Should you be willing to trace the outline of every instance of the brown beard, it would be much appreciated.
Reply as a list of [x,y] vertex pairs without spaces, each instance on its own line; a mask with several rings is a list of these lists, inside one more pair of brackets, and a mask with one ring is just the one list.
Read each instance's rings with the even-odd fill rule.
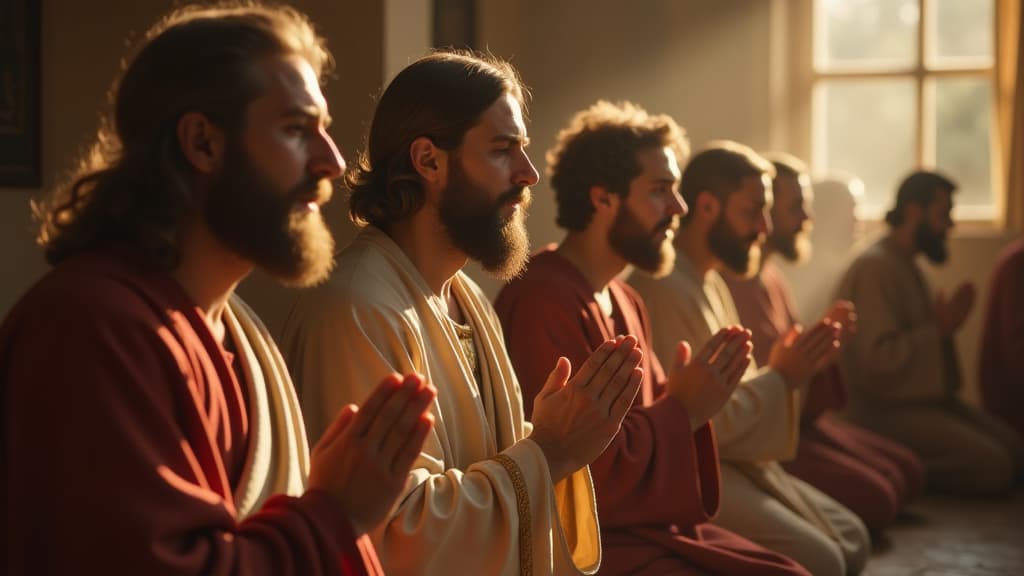
[[745,239],[738,236],[727,222],[722,214],[711,228],[708,239],[711,251],[728,269],[744,277],[749,277],[755,272],[760,260],[760,248],[756,243],[757,235]]
[[230,144],[222,178],[210,191],[205,204],[205,220],[212,234],[227,247],[284,284],[293,287],[303,287],[313,285],[326,279],[334,265],[334,240],[319,211],[312,212],[298,210],[302,205],[314,200],[321,204],[330,198],[332,190],[330,182],[313,176],[308,177],[287,192],[274,188],[259,168],[251,162],[238,143]]
[[675,248],[669,240],[658,241],[654,238],[667,228],[678,228],[677,220],[670,216],[657,223],[653,230],[645,230],[631,209],[623,202],[608,233],[608,239],[611,246],[622,258],[637,268],[649,273],[656,278],[666,276],[672,269],[675,262]]
[[915,232],[915,242],[917,247],[926,257],[931,262],[935,264],[943,264],[948,258],[948,249],[944,236],[933,232],[929,224],[926,220],[921,220]]
[[802,228],[791,235],[784,236],[780,234],[773,233],[769,235],[766,241],[766,248],[772,253],[778,254],[787,261],[796,263],[805,262],[810,258],[811,246],[809,238],[809,230],[806,228]]
[[[454,157],[448,185],[442,194],[438,209],[441,222],[455,246],[469,257],[479,262],[485,271],[502,281],[508,281],[520,275],[525,268],[529,255],[529,239],[525,224],[526,211],[530,202],[530,191],[524,186],[515,186],[505,191],[493,202],[487,201],[487,192],[469,180],[462,167],[460,158]],[[521,202],[519,209],[510,217],[503,217],[501,213],[503,208],[516,202]]]

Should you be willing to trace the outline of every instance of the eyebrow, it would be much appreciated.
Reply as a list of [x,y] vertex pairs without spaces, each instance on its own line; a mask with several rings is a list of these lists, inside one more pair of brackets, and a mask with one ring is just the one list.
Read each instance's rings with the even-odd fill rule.
[[293,106],[286,109],[282,116],[286,118],[295,117],[300,117],[307,120],[315,120],[322,123],[325,128],[330,126],[333,120],[331,116],[315,105],[307,106]]
[[505,143],[520,144],[523,148],[528,147],[531,141],[529,137],[517,134],[498,134],[491,139],[491,143]]

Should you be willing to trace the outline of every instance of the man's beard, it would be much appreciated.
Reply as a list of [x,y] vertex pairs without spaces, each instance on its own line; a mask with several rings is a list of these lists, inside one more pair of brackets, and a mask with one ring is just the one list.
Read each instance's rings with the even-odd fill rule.
[[809,227],[804,226],[792,234],[784,235],[774,232],[768,236],[765,246],[767,250],[773,253],[777,253],[787,261],[797,263],[806,262],[810,257],[812,249],[809,237],[810,231]]
[[932,262],[936,264],[943,264],[948,258],[948,251],[945,236],[934,232],[929,225],[927,221],[923,220],[919,223],[915,233],[915,242],[918,249]]
[[325,280],[334,266],[334,240],[319,211],[302,210],[308,202],[324,203],[331,197],[331,183],[318,177],[308,177],[287,192],[274,188],[258,167],[252,164],[239,145],[229,146],[228,156],[221,179],[210,191],[205,203],[205,218],[211,233],[225,246],[284,284],[293,287],[309,286]]
[[713,254],[729,269],[744,278],[748,278],[755,274],[760,264],[761,251],[757,241],[759,234],[755,234],[745,239],[739,237],[729,225],[723,215],[716,220],[709,233],[709,246]]
[[[488,200],[486,191],[470,181],[462,168],[460,159],[454,158],[448,186],[443,192],[438,208],[441,221],[455,247],[479,263],[486,272],[503,281],[511,280],[523,272],[529,257],[529,239],[525,224],[525,215],[531,199],[530,192],[525,186],[515,186],[505,191],[493,203]],[[520,207],[508,217],[502,216],[502,210],[518,202]]]
[[669,238],[658,238],[663,231],[670,229],[674,230],[678,228],[678,221],[676,217],[670,216],[658,222],[652,231],[645,229],[628,206],[623,202],[609,231],[608,238],[611,247],[627,262],[657,278],[667,275],[673,268],[675,261],[675,250]]

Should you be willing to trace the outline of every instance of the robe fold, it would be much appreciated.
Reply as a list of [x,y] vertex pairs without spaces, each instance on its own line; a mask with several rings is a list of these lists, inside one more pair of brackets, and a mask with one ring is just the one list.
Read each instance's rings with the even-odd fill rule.
[[[907,448],[835,417],[832,411],[842,409],[845,402],[845,389],[837,366],[833,364],[818,373],[811,384],[801,421],[800,441],[796,458],[783,464],[784,469],[821,490],[852,510],[861,518],[870,530],[882,530],[893,521],[908,499],[922,491],[924,478],[923,464]],[[725,277],[743,325],[752,331],[755,362],[766,365],[773,343],[797,323],[795,308],[787,281],[770,260],[756,277],[748,279]]]
[[1000,255],[993,274],[983,330],[979,361],[979,386],[983,404],[987,411],[1000,417],[1020,435],[1024,437],[1024,304],[1021,297],[1024,293],[1024,238],[1008,245]]
[[[797,452],[801,408],[799,392],[788,389],[782,377],[770,368],[760,369],[752,362],[732,397],[712,420],[717,435],[721,460],[723,500],[716,523],[769,548],[789,556],[817,575],[858,573],[866,562],[870,547],[866,529],[856,515],[822,492],[785,472],[778,461],[793,459]],[[701,278],[685,254],[679,251],[673,272],[658,280],[641,272],[634,272],[628,280],[648,306],[656,355],[670,354],[680,340],[687,340],[696,352],[721,328],[741,323],[725,282],[714,269]]]
[[1011,489],[1016,475],[1024,473],[1024,442],[1010,427],[960,399],[961,375],[953,339],[941,333],[933,314],[933,297],[914,258],[903,253],[892,237],[887,236],[870,246],[854,260],[840,282],[837,296],[854,302],[858,315],[858,330],[842,348],[840,364],[850,400],[844,414],[855,423],[908,446],[919,456],[926,468],[928,485],[936,490],[964,494],[997,494]]
[[147,574],[379,574],[379,567],[368,537],[356,538],[339,506],[325,493],[303,490],[310,460],[302,418],[286,369],[263,325],[239,298],[232,296],[225,312],[226,339],[235,351],[227,352],[212,335],[203,313],[167,273],[149,268],[129,250],[111,250],[75,256],[55,267],[14,308],[0,328],[0,373],[3,379],[3,492],[5,501],[3,565],[7,574],[106,573]]
[[508,351],[523,384],[524,400],[529,407],[559,355],[567,357],[575,368],[579,368],[601,343],[620,334],[633,334],[646,354],[642,364],[645,374],[644,384],[619,433],[592,467],[601,523],[603,550],[602,573],[639,575],[726,574],[730,575],[805,574],[804,570],[789,559],[772,552],[709,522],[717,512],[719,496],[718,461],[714,436],[710,423],[692,432],[685,406],[665,394],[664,373],[656,355],[650,352],[650,326],[644,306],[632,289],[616,279],[607,286],[615,309],[611,318],[603,315],[588,282],[574,266],[549,247],[533,257],[525,273],[503,288],[494,304],[503,324]]
[[423,374],[439,391],[431,412],[437,418],[388,522],[371,535],[388,574],[444,575],[455,574],[560,574],[593,573],[600,564],[600,537],[591,477],[586,466],[553,487],[543,451],[527,437],[532,429],[524,416],[518,381],[505,350],[500,324],[491,306],[478,287],[461,271],[452,279],[451,290],[474,336],[476,366],[463,348],[444,301],[436,295],[401,249],[383,231],[367,226],[339,256],[337,269],[327,283],[302,295],[286,323],[283,349],[294,377],[302,380],[299,392],[311,435],[317,438],[342,405],[364,397],[372,385],[389,372]]

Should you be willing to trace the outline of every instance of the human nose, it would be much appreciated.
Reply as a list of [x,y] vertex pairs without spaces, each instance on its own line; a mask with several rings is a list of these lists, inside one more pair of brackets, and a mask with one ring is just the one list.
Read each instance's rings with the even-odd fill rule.
[[539,181],[539,173],[524,150],[520,152],[521,157],[516,174],[516,184],[522,186],[535,186]]
[[317,141],[316,149],[311,164],[311,169],[313,173],[323,178],[330,179],[335,179],[341,176],[345,171],[347,167],[344,159],[330,135],[324,129],[320,129]]
[[688,205],[678,192],[674,191],[669,206],[669,215],[678,215],[683,218],[688,212]]

